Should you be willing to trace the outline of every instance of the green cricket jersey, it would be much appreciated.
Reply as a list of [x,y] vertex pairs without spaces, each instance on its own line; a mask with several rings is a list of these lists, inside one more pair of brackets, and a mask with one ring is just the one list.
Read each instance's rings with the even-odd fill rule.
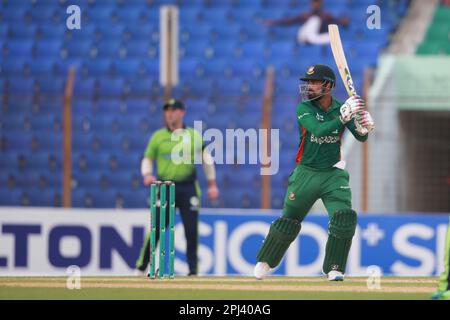
[[300,143],[296,158],[297,163],[316,169],[327,169],[333,167],[341,158],[340,152],[342,135],[346,127],[350,130],[355,138],[360,141],[366,141],[369,135],[361,136],[356,132],[356,127],[353,120],[349,121],[344,127],[339,118],[340,114],[340,108],[342,103],[333,98],[328,112],[324,111],[315,101],[309,101],[301,103],[297,106],[297,118],[299,126],[300,139]]
[[144,156],[151,159],[156,159],[157,171],[158,178],[162,180],[170,180],[176,182],[196,181],[196,177],[195,162],[200,163],[204,146],[202,138],[199,132],[190,127],[185,127],[181,130],[174,132],[165,127],[155,131],[149,140]]

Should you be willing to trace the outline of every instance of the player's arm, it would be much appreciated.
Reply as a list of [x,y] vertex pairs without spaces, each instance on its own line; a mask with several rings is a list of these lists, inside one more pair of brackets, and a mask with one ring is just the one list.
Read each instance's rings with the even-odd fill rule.
[[330,134],[334,131],[343,127],[343,125],[339,118],[334,119],[330,121],[322,122],[318,121],[314,115],[314,114],[308,111],[298,113],[298,120],[302,127],[314,135],[318,137],[325,136]]
[[321,122],[316,119],[313,112],[308,108],[301,104],[298,109],[297,113],[298,121],[305,129],[313,134],[318,137],[325,136],[331,134],[334,130],[339,130],[355,116],[355,114],[364,110],[364,103],[362,99],[358,96],[353,96],[348,99],[345,102],[340,108],[340,116],[330,121],[325,122]]
[[156,140],[154,135],[153,134],[149,141],[146,149],[144,153],[144,156],[141,162],[141,174],[143,178],[144,185],[149,185],[155,181],[156,181],[156,177],[154,176],[153,167],[153,163],[156,156],[157,149]]
[[194,141],[193,146],[199,146],[196,152],[201,152],[202,160],[202,165],[203,169],[207,182],[207,192],[208,198],[213,200],[218,198],[219,192],[216,181],[216,173],[215,168],[214,161],[204,142],[200,133],[194,130]]
[[350,122],[346,123],[346,127],[349,129],[352,134],[358,141],[365,142],[368,138],[368,132],[363,132],[357,128],[356,124],[356,120],[353,119],[353,121],[348,121]]
[[310,16],[308,13],[304,13],[297,16],[284,18],[267,20],[264,21],[264,24],[268,26],[287,26],[291,25],[304,23],[309,17]]
[[215,199],[219,196],[219,192],[216,181],[216,173],[215,168],[214,161],[211,155],[208,150],[204,148],[202,152],[202,165],[203,169],[207,182],[208,186],[207,187],[207,193],[209,198],[211,199]]

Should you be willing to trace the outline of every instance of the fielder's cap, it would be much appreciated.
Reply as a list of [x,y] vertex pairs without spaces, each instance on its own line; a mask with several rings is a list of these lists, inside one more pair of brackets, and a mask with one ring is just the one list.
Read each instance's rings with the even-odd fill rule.
[[170,100],[166,102],[163,106],[164,111],[165,110],[169,108],[185,110],[185,107],[183,103],[179,100],[174,99],[170,99]]
[[317,64],[309,67],[306,72],[304,76],[299,79],[303,81],[316,80],[330,81],[334,85],[336,80],[335,75],[333,71],[330,67],[326,65]]

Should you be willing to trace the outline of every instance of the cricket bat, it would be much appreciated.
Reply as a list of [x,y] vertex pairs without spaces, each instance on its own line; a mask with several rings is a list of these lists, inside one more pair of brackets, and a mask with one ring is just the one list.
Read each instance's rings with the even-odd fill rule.
[[[330,42],[330,44],[335,61],[336,65],[347,92],[349,96],[353,96],[357,94],[353,81],[344,52],[340,35],[338,26],[335,24],[329,24],[328,27]],[[370,131],[374,129],[374,127],[369,127],[371,128],[366,128]]]

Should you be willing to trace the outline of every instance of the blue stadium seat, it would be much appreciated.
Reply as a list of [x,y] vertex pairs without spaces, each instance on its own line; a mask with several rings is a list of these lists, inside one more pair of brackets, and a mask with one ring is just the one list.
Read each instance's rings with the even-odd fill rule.
[[73,177],[74,183],[74,187],[77,188],[91,188],[95,187],[97,188],[101,188],[101,181],[102,173],[98,172],[99,171],[92,170],[93,169],[96,169],[96,167],[92,167],[92,168],[90,171],[86,172],[77,172]]
[[87,17],[90,22],[94,24],[106,24],[111,23],[111,19],[113,11],[113,9],[111,5],[104,4],[106,5],[97,5],[93,7],[88,10],[86,10]]
[[144,41],[135,40],[128,42],[126,45],[126,56],[129,57],[144,58],[148,56],[155,56],[155,51],[157,50],[156,46],[151,43],[147,41]]
[[138,7],[125,7],[120,10],[116,10],[114,14],[118,19],[120,23],[125,24],[130,24],[130,25],[134,24],[141,19],[142,13],[142,8]]
[[[65,25],[58,25],[45,23],[38,26],[36,33],[38,35],[40,39],[51,40],[56,40],[60,41],[64,36],[67,30]],[[84,28],[83,31],[84,33]]]
[[200,12],[199,19],[202,23],[211,24],[226,24],[229,19],[229,14],[228,10],[221,8],[208,8],[207,10],[203,10]]
[[0,205],[3,206],[20,206],[22,202],[21,203],[22,195],[22,191],[18,189],[16,189],[10,190],[5,188],[1,188],[0,191]]
[[154,76],[159,74],[159,68],[160,64],[158,59],[144,59],[142,63],[142,69],[143,73],[150,76]]
[[130,96],[143,96],[148,95],[149,91],[152,86],[154,81],[157,81],[152,77],[143,77],[141,78],[132,78],[127,82],[128,86],[128,92]]
[[186,58],[190,57],[195,58],[193,57],[200,58],[198,57],[205,58],[207,53],[207,49],[212,47],[207,41],[199,40],[195,41],[191,41],[187,43],[182,47],[180,47],[180,51],[182,58],[186,57]]
[[32,149],[32,136],[30,133],[18,132],[10,132],[2,135],[6,142],[6,152],[11,152],[11,151],[15,152],[22,151],[28,151]]
[[10,39],[21,39],[25,40],[29,39],[33,39],[34,36],[36,32],[36,28],[34,25],[30,25],[14,24],[15,25],[10,25],[8,34]]
[[48,21],[52,21],[55,16],[56,14],[57,16],[57,8],[49,6],[44,6],[40,7],[36,7],[31,10],[31,15],[33,23],[37,24],[38,25],[42,23],[47,23]]
[[12,75],[12,76],[16,75],[23,74],[25,70],[25,68],[29,62],[26,60],[22,59],[18,59],[10,57],[10,58],[6,59],[1,62],[1,73],[5,75]]
[[158,27],[148,24],[143,25],[139,24],[136,24],[134,20],[133,23],[127,25],[124,31],[125,34],[128,34],[129,38],[128,40],[133,41],[150,41],[153,36],[153,35],[158,33]]
[[213,31],[211,26],[207,24],[194,24],[192,25],[189,24],[181,26],[180,33],[180,39],[182,44],[186,43],[190,41],[195,41],[199,39],[209,39]]
[[91,41],[71,41],[70,43],[66,44],[64,49],[67,53],[68,58],[69,57],[78,57],[87,58],[90,56],[90,52],[92,45]]
[[131,191],[130,191],[126,189],[122,190],[118,190],[117,195],[121,200],[121,207],[124,208],[141,208],[149,206],[149,197],[148,190],[145,188],[142,188]]
[[117,192],[112,190],[101,190],[94,188],[88,189],[84,189],[81,188],[73,190],[73,197],[72,204],[74,207],[89,208],[114,208],[116,205],[116,198]]
[[113,59],[107,58],[98,58],[96,59],[86,60],[82,67],[82,71],[84,75],[92,76],[96,77],[111,74],[113,70]]
[[60,192],[53,189],[29,188],[30,189],[25,189],[22,195],[23,198],[26,198],[27,206],[42,206],[46,207],[61,206],[61,197]]
[[107,96],[120,97],[122,94],[124,90],[124,80],[121,78],[100,78],[99,81],[99,94],[102,96]]
[[62,112],[61,115],[56,113],[40,113],[30,117],[30,123],[34,133],[38,134],[45,131],[54,131],[56,125],[61,124],[61,120]]
[[39,41],[35,43],[35,56],[38,57],[44,57],[48,59],[52,58],[54,59],[59,57],[62,46],[62,42],[59,40],[42,40],[44,41]]
[[29,64],[31,73],[34,75],[41,76],[43,75],[46,76],[56,73],[56,66],[54,60],[49,58],[39,58],[32,60]]
[[78,78],[78,76],[75,80],[74,89],[74,97],[78,97],[87,99],[92,97],[94,93],[96,81],[94,78]]
[[0,166],[1,170],[8,169],[8,171],[12,169],[14,169],[18,167],[18,158],[20,153],[16,152],[4,152],[0,158]]
[[[142,159],[143,151],[140,153],[132,153],[128,154],[120,152],[111,155],[111,158],[115,160],[117,166],[116,170],[123,171],[129,171],[138,168],[140,168],[140,164]],[[145,141],[145,137],[143,135],[142,139]]]
[[7,52],[7,56],[16,58],[20,57],[25,58],[30,58],[32,54],[33,44],[33,42],[29,40],[11,40],[7,42],[6,41],[5,45]]
[[3,11],[3,21],[8,24],[20,24],[25,22],[25,18],[27,11],[27,7],[21,7],[17,6],[17,7],[8,8],[7,10]]
[[142,64],[140,59],[125,59],[118,61],[114,61],[114,70],[117,75],[129,77],[130,76],[136,76],[140,74],[142,70]]
[[127,111],[122,107],[123,103],[122,103],[116,99],[111,99],[110,97],[106,97],[106,98],[98,100],[94,106],[94,111],[95,109],[96,116],[111,115],[119,115],[124,112]]
[[62,136],[60,133],[56,133],[52,130],[50,131],[35,133],[34,135],[34,139],[35,139],[37,143],[37,147],[39,151],[50,151],[54,152],[61,149],[62,143]]
[[106,40],[108,39],[98,42],[92,49],[92,51],[91,56],[95,58],[95,57],[102,58],[116,58],[120,57],[121,53],[121,41],[116,39],[114,40]]
[[34,83],[34,79],[22,77],[11,77],[8,79],[9,87],[9,91],[8,89],[9,94],[16,94],[14,95],[23,94],[30,95],[31,92],[33,92]]
[[[240,7],[238,8],[233,8],[230,12],[230,17],[240,24],[246,24],[253,21],[256,14],[255,12],[255,8],[254,7],[250,8],[244,8]],[[246,1],[241,1],[241,5],[247,5],[250,4]]]
[[100,117],[93,117],[89,120],[90,124],[90,128],[95,132],[107,132],[112,131],[115,120],[116,121],[117,117],[116,115],[106,114],[105,114]]
[[195,7],[190,7],[192,8],[183,8],[179,13],[180,24],[183,25],[187,25],[191,24],[192,25],[198,22],[199,15],[200,13],[200,9]]
[[239,45],[237,45],[235,55],[240,58],[250,58],[255,56],[259,56],[265,51],[266,45],[267,44],[260,42],[262,41],[249,41],[243,43]]
[[62,96],[64,94],[65,82],[65,78],[63,77],[54,77],[56,76],[47,77],[43,77],[35,78],[36,85],[40,93],[46,95],[46,94],[51,96],[60,95]]

